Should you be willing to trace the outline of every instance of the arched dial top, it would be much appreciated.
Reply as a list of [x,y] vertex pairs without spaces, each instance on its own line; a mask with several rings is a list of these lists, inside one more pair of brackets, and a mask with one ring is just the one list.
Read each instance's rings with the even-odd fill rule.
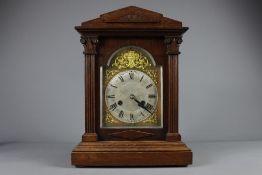
[[143,70],[149,67],[153,67],[156,65],[154,60],[152,56],[149,52],[142,48],[134,46],[125,46],[127,47],[123,47],[115,51],[109,59],[107,63],[107,66],[113,68],[121,69],[125,69],[129,68],[132,69],[134,68]]
[[158,92],[157,87],[152,79],[148,75],[141,71],[130,69],[132,70],[126,70],[119,73],[114,76],[111,80],[106,87],[105,92],[105,96],[104,96],[107,108],[111,114],[111,115],[122,122],[129,123],[137,123],[142,121],[151,116],[155,111],[157,106],[158,98]]

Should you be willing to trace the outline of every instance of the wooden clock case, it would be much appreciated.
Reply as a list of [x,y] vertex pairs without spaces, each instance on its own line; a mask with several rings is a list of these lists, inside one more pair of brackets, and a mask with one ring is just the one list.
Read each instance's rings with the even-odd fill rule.
[[[75,28],[81,35],[80,42],[84,45],[85,65],[85,132],[82,137],[82,141],[79,145],[75,147],[71,154],[71,160],[72,164],[78,167],[91,166],[184,166],[192,163],[192,151],[181,141],[181,137],[178,131],[178,64],[179,46],[182,42],[182,35],[188,28],[182,26],[182,22],[164,17],[162,14],[132,6],[113,11],[102,15],[98,18],[85,22]],[[154,58],[157,65],[162,65],[163,69],[163,128],[158,129],[154,128],[148,129],[143,128],[121,129],[116,129],[100,128],[100,95],[99,91],[100,85],[100,66],[105,66],[111,54],[120,48],[127,46],[136,46],[144,49],[151,53]]]

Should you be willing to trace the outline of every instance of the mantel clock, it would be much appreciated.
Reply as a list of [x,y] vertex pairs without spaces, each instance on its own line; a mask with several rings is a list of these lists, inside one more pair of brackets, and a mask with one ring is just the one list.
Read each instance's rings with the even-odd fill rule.
[[84,22],[79,26],[75,27],[81,36],[80,42],[84,45],[85,65],[85,132],[82,137],[82,142],[73,149],[71,156],[72,164],[79,167],[90,166],[185,166],[192,163],[192,151],[181,141],[181,137],[178,131],[178,63],[179,47],[182,42],[182,35],[188,28],[182,26],[182,22],[164,17],[160,14],[152,11],[132,6],[124,8],[101,15],[96,19]]

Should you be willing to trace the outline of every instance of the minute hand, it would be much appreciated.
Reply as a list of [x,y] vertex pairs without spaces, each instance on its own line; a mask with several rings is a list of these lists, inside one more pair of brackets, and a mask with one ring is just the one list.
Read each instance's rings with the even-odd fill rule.
[[137,99],[133,94],[132,96],[131,94],[130,99],[133,99],[136,103],[137,101],[138,106],[144,109],[150,113],[152,116],[153,113],[148,109],[144,106],[145,102],[144,104],[142,100],[141,102],[137,100]]

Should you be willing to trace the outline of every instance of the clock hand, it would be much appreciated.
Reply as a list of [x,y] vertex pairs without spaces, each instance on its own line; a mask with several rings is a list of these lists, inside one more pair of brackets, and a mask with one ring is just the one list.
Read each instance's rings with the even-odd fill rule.
[[137,101],[138,106],[146,110],[147,111],[152,115],[153,113],[143,105],[145,105],[145,102],[143,101],[139,102],[141,101],[138,101],[136,97],[132,94],[130,95],[130,99],[133,99],[136,103]]
[[132,94],[130,95],[130,99],[132,99],[136,102],[137,102],[139,106],[140,104],[142,103],[138,101],[136,97]]

